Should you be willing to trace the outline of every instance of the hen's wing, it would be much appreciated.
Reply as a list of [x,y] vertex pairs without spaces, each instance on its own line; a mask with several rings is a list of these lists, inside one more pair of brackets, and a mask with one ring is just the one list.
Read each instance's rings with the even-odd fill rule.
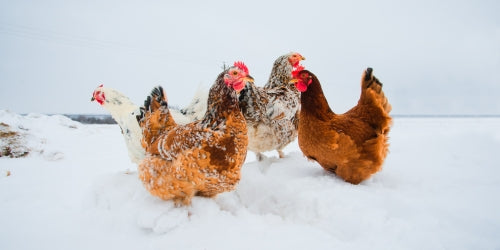
[[270,105],[268,95],[266,91],[261,88],[257,87],[254,83],[247,83],[243,90],[240,92],[239,97],[240,108],[248,123],[258,123],[262,122],[269,123],[269,118],[267,115],[267,110]]
[[208,91],[200,86],[195,93],[189,105],[181,109],[173,107],[170,107],[170,112],[177,124],[182,125],[190,123],[194,121],[197,121],[202,119],[207,109]]
[[180,114],[181,113],[187,117],[188,117],[190,121],[194,121],[202,119],[207,109],[208,94],[209,94],[207,89],[200,87],[199,87],[195,93],[192,100],[188,106],[180,110]]
[[297,115],[299,104],[299,93],[290,89],[285,86],[280,86],[275,88],[266,90],[266,92],[269,103],[267,107],[267,115],[271,120],[283,119],[288,120],[293,119],[293,117]]

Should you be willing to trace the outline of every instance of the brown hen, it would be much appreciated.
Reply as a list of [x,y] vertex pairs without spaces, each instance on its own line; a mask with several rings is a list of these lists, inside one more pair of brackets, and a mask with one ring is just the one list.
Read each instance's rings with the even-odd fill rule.
[[330,108],[322,90],[320,83],[316,76],[307,70],[303,70],[295,74],[296,87],[301,91],[301,109],[300,113],[298,142],[300,148],[306,157],[316,161],[325,169],[334,173],[346,181],[354,184],[358,184],[380,170],[388,151],[388,134],[391,123],[391,118],[389,114],[391,107],[382,90],[382,85],[372,73],[372,69],[368,68],[363,74],[361,81],[361,95],[357,105],[343,114],[335,114]]

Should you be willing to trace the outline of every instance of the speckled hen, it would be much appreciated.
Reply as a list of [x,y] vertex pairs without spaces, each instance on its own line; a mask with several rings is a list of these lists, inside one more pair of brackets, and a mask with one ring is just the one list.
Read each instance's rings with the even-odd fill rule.
[[246,122],[238,104],[237,94],[247,83],[254,81],[248,74],[248,70],[243,63],[235,63],[235,65],[219,74],[209,93],[207,110],[202,120],[183,125],[177,125],[169,112],[167,102],[161,87],[155,88],[145,102],[143,110],[143,116],[140,120],[140,125],[143,131],[142,143],[146,151],[146,157],[138,167],[139,177],[148,191],[153,195],[165,200],[173,200],[178,204],[190,204],[191,198],[196,195],[208,197],[212,197],[220,193],[234,189],[240,178],[240,171],[246,157],[248,141]]
[[258,160],[262,160],[263,156],[262,152],[277,150],[280,158],[284,157],[283,149],[297,137],[298,119],[298,112],[300,108],[299,97],[299,93],[293,85],[289,83],[292,78],[292,72],[296,67],[300,66],[300,61],[306,59],[297,52],[292,52],[276,58],[268,82],[264,87],[258,87],[253,84],[247,84],[240,94],[239,100],[242,111],[247,121],[249,142],[248,149],[255,152]]

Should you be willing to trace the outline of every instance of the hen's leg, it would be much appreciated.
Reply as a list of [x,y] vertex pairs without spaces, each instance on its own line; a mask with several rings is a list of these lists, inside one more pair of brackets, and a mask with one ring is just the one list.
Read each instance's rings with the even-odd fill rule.
[[285,156],[284,152],[281,150],[277,150],[279,157],[280,158],[284,158]]
[[261,154],[263,153],[258,152],[254,153],[256,154],[256,157],[258,161],[261,161],[265,159],[265,155]]

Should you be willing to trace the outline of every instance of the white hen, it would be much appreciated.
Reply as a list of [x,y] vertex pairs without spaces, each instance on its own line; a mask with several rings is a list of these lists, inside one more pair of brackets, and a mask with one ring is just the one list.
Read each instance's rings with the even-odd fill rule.
[[[127,146],[129,156],[132,162],[138,164],[145,158],[145,151],[141,144],[142,132],[136,117],[140,115],[140,110],[139,106],[135,104],[126,96],[117,90],[100,85],[94,91],[91,101],[96,101],[111,114],[112,118],[117,122],[120,127]],[[192,101],[186,108],[178,110],[174,109],[170,110],[173,117],[178,124],[186,124],[199,119],[203,116],[207,108],[208,91],[200,87],[195,94]]]

